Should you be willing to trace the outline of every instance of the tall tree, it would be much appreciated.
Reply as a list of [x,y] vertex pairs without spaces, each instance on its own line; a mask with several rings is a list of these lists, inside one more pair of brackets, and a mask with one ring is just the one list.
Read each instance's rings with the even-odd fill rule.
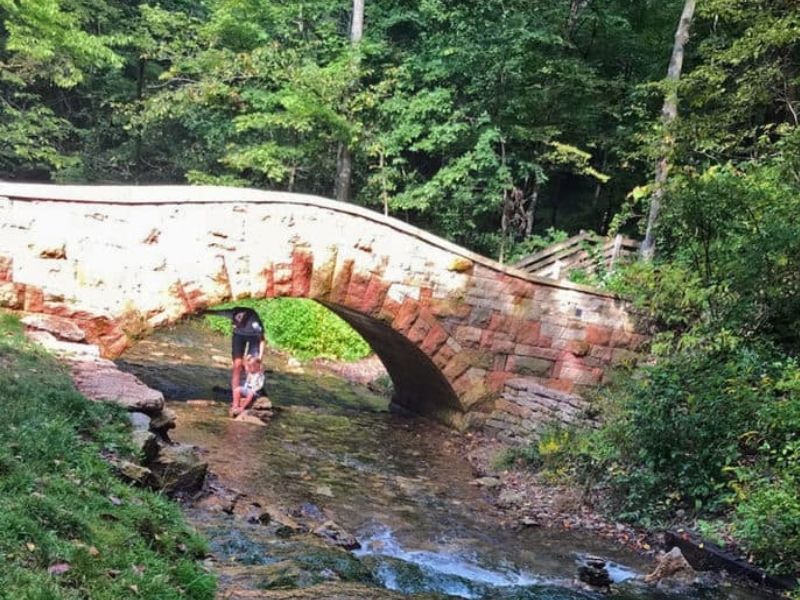
[[[348,203],[351,199],[352,171],[352,157],[349,140],[339,142],[337,157],[337,167],[335,191],[335,196],[337,200]],[[353,0],[350,34],[350,39],[351,43],[355,48],[361,41],[363,36],[364,18],[364,0]],[[356,54],[355,59],[358,65],[358,54]],[[358,74],[358,70],[356,70],[356,77]]]
[[665,192],[665,188],[670,166],[670,156],[673,145],[673,134],[671,130],[678,115],[678,86],[683,66],[685,47],[688,42],[691,24],[694,16],[696,5],[696,0],[686,0],[676,32],[666,80],[667,90],[662,110],[662,125],[664,129],[662,152],[656,163],[655,186],[651,199],[645,238],[641,247],[642,257],[646,260],[651,260],[655,253],[655,231]]

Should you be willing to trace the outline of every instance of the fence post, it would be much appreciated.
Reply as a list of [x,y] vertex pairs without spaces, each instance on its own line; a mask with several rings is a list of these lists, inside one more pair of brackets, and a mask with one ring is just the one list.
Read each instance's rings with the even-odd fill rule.
[[615,238],[612,252],[608,269],[613,270],[614,266],[618,259],[621,252],[622,247],[623,237],[621,234],[617,234]]

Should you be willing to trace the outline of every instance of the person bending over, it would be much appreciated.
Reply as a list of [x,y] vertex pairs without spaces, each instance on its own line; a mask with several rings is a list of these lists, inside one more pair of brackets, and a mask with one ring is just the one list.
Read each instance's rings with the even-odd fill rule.
[[264,325],[256,311],[247,307],[236,306],[228,309],[206,309],[204,314],[230,317],[233,326],[232,345],[232,359],[231,388],[233,397],[232,401],[231,414],[236,410],[238,404],[237,395],[239,393],[243,360],[244,355],[255,357],[262,361],[265,344]]

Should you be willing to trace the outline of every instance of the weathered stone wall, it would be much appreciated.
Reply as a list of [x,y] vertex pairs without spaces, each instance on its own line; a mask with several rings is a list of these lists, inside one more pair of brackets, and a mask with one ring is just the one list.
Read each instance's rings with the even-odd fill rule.
[[[232,298],[291,296],[318,299],[358,329],[381,357],[395,384],[397,405],[462,426],[521,412],[511,405],[528,407],[530,414],[518,414],[523,434],[530,421],[571,418],[580,400],[570,393],[601,382],[609,365],[631,358],[645,337],[638,335],[622,301],[586,287],[540,279],[500,265],[401,222],[358,207],[309,196],[224,188],[170,187],[77,187],[0,184],[0,306],[59,317],[62,327],[99,345],[109,358],[123,352],[131,336]],[[566,393],[542,397],[544,387]],[[545,403],[549,410],[532,410]]]

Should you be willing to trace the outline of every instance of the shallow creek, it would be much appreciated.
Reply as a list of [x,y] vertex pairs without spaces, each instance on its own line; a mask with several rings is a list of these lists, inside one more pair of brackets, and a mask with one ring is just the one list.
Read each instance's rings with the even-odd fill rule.
[[[269,354],[266,392],[276,407],[275,417],[266,428],[227,419],[229,340],[188,321],[138,342],[119,362],[121,367],[138,375],[145,383],[164,392],[179,420],[172,439],[198,446],[221,484],[285,509],[319,513],[322,519],[332,519],[358,539],[362,548],[351,552],[327,546],[307,536],[288,536],[278,528],[253,524],[221,512],[188,508],[187,516],[211,541],[215,569],[221,573],[221,587],[229,598],[403,598],[476,598],[562,600],[609,597],[575,585],[576,568],[586,554],[606,558],[615,583],[613,597],[644,599],[680,598],[753,600],[772,596],[725,585],[669,595],[638,582],[652,562],[589,534],[544,528],[513,529],[505,526],[488,499],[490,492],[470,484],[474,478],[468,463],[455,452],[455,432],[425,421],[389,414],[387,399],[314,367],[290,368],[282,356]],[[286,589],[314,591],[305,597]],[[217,400],[202,405],[188,400]]]

